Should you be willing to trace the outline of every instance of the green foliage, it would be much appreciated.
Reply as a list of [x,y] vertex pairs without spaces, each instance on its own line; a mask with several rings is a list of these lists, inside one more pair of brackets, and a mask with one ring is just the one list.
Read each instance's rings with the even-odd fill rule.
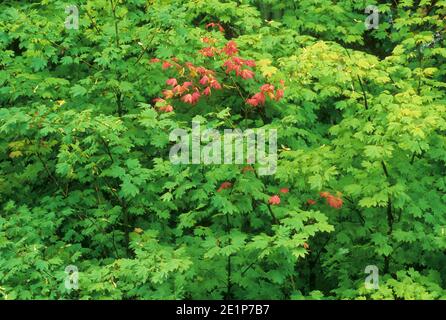
[[[446,1],[371,1],[380,8],[381,22],[377,30],[364,30],[365,1],[255,0],[109,0],[79,0],[79,30],[64,27],[66,2],[58,0],[10,1],[0,4],[0,297],[7,299],[446,299],[446,76]],[[240,165],[173,165],[169,160],[169,133],[176,128],[188,128],[197,117],[205,128],[278,129],[279,161],[276,175],[262,177]],[[169,78],[187,79],[186,69],[164,68],[152,58],[170,61],[175,57],[183,68],[186,61],[218,72],[223,88],[192,106],[175,100],[174,112],[162,112],[152,100],[160,96]],[[211,37],[223,45],[231,40],[237,43],[241,57],[256,60],[255,79],[239,79],[221,72],[218,57],[206,58],[196,52],[204,48],[203,37]],[[263,107],[251,107],[244,101],[266,83],[276,84],[285,79],[285,97],[279,101],[268,100]],[[379,290],[366,289],[364,268],[370,264],[379,267]],[[64,285],[68,264],[79,269],[79,289],[68,290]],[[334,195],[342,201],[342,208],[335,208],[330,201]],[[280,205],[269,204],[270,196],[280,194]],[[205,25],[219,22],[225,33]],[[218,190],[223,182],[231,182],[231,187]],[[288,193],[278,191],[286,186]]]

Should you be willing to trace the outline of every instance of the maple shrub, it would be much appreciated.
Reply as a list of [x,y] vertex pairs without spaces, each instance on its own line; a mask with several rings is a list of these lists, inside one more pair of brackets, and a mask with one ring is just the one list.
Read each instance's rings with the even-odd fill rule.
[[[380,10],[379,28],[365,28],[365,1],[303,0],[73,0],[79,14],[78,27],[69,28],[65,0],[7,1],[0,3],[0,298],[7,299],[446,299],[446,0],[369,1]],[[175,164],[170,161],[171,132],[178,128],[189,131],[194,120],[206,129],[277,130],[278,160],[275,174],[259,175],[257,163],[229,164]],[[379,285],[369,288],[368,270],[376,270]]]

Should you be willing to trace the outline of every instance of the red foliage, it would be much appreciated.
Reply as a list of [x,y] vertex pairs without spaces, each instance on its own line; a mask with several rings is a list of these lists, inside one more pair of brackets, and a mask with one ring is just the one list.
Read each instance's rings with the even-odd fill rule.
[[174,96],[174,92],[171,90],[164,90],[163,93],[164,98],[166,99],[170,99]]
[[276,92],[276,98],[275,96],[276,101],[278,101],[283,98],[284,94],[284,90],[282,89],[278,89]]
[[219,31],[223,33],[224,33],[225,30],[224,29],[221,25],[220,23],[216,23],[212,22],[213,23],[208,23],[206,26],[207,29],[210,28],[218,27]]
[[315,205],[316,203],[316,201],[312,199],[308,199],[310,200],[307,200],[307,204],[311,206],[311,205]]
[[204,89],[202,93],[203,95],[208,96],[211,94],[211,89],[212,88],[208,87]]
[[207,85],[209,81],[209,77],[205,75],[205,76],[202,77],[200,81],[200,84],[203,85]]
[[237,44],[233,41],[229,41],[226,45],[222,50],[225,54],[229,56],[233,56],[237,54],[238,53]]
[[342,208],[343,202],[343,200],[341,198],[333,196],[334,195],[329,195],[327,198],[327,203],[332,207],[338,209]]
[[[195,66],[190,62],[180,63],[178,58],[173,57],[168,60],[162,61],[156,57],[150,60],[153,63],[162,62],[162,70],[170,69],[175,70],[177,75],[166,80],[166,85],[171,86],[161,91],[164,99],[158,100],[154,100],[155,103],[163,101],[163,110],[158,104],[159,111],[164,112],[173,109],[172,99],[177,99],[187,104],[193,105],[199,102],[203,97],[210,96],[213,90],[222,90],[223,86],[216,77],[216,71],[207,69],[203,66]],[[237,77],[246,80],[255,78],[255,72],[250,68],[255,68],[256,64],[255,61],[241,58],[237,56],[239,50],[235,41],[231,40],[226,43],[222,48],[215,45],[219,42],[211,37],[203,37],[202,41],[208,45],[198,52],[205,57],[213,57],[214,60],[221,61],[221,66],[227,75],[233,73]],[[274,85],[270,84],[262,85],[259,92],[246,100],[246,103],[254,107],[261,106],[265,104],[267,96],[272,100],[278,101],[284,96],[284,81],[281,81],[282,88],[275,91]],[[212,22],[206,25],[207,29],[217,27],[220,31],[224,30],[220,24]],[[232,82],[231,85],[225,86],[225,88],[234,87]],[[185,81],[181,86],[178,79]],[[172,76],[174,71],[169,71]],[[168,104],[172,108],[167,108]]]
[[158,109],[162,112],[167,112],[165,113],[172,112],[174,110],[172,106],[170,105],[166,105],[168,106],[163,106]]
[[215,48],[213,47],[207,47],[202,49],[201,48],[200,52],[203,56],[208,57],[213,57],[215,54]]
[[213,79],[214,80],[211,80],[210,84],[212,88],[219,90],[222,88],[220,84],[217,80]]
[[166,84],[174,87],[175,86],[178,84],[177,80],[174,78],[170,78],[172,79],[168,79],[166,82]]
[[332,195],[331,193],[327,192],[322,192],[321,191],[320,196],[326,199],[328,205],[334,208],[338,209],[342,208],[343,204],[343,201],[341,197]]
[[163,69],[167,69],[171,67],[172,65],[172,64],[166,61],[164,63],[163,61],[162,67]]
[[[281,89],[277,89],[275,92],[275,88],[273,85],[269,84],[265,84],[260,87],[260,92],[256,93],[252,98],[247,99],[246,103],[254,107],[256,107],[260,105],[264,105],[266,101],[266,96],[267,96],[272,100],[279,101],[284,95],[284,87]],[[282,80],[281,83],[285,83]]]
[[248,69],[245,69],[241,71],[240,76],[244,79],[252,79],[254,76],[254,72]]
[[274,195],[272,196],[271,196],[269,200],[269,204],[274,205],[279,205],[281,201],[280,197],[278,195]]
[[246,166],[242,169],[242,173],[250,172],[254,172],[254,169],[250,166]]
[[224,182],[223,182],[217,191],[217,192],[221,192],[222,190],[231,188],[232,187],[232,183],[231,183],[227,181],[226,181]]
[[193,102],[194,100],[192,94],[187,94],[181,98],[182,101],[189,104],[193,104],[195,102]]

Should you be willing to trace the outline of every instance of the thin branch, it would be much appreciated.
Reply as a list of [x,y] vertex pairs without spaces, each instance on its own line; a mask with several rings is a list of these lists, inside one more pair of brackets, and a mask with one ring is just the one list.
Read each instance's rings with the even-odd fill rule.
[[113,0],[110,0],[110,4],[111,4],[114,21],[115,34],[116,46],[118,49],[120,45],[119,34],[118,25],[118,21],[116,15],[116,5],[114,5]]
[[109,148],[109,145],[108,144],[100,134],[99,136],[102,142],[106,149],[106,151],[112,163],[114,163],[114,161],[113,157]]
[[99,34],[101,33],[99,29],[94,21],[92,17],[88,11],[87,9],[86,12],[86,13],[92,23],[93,26],[97,33]]

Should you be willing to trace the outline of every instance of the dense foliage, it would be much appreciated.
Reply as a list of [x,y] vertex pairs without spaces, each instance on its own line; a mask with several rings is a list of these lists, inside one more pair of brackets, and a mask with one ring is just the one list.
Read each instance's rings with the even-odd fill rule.
[[[75,0],[4,1],[0,5],[0,296],[4,299],[446,299],[446,0],[361,1],[357,0]],[[278,129],[278,173],[268,176],[259,176],[252,165],[175,165],[169,161],[169,133],[176,128],[190,128],[193,118],[207,128],[255,128]],[[381,15],[378,29],[367,30],[364,25],[366,5],[377,5]],[[372,264],[379,268],[379,289],[366,289],[364,269]],[[65,8],[74,3],[79,9],[79,29],[67,29]],[[66,267],[72,265],[79,269],[78,289],[66,289]]]

